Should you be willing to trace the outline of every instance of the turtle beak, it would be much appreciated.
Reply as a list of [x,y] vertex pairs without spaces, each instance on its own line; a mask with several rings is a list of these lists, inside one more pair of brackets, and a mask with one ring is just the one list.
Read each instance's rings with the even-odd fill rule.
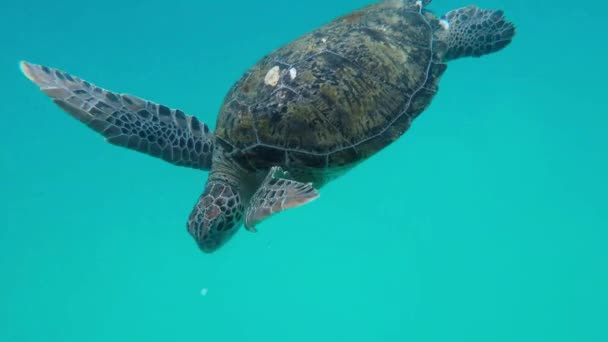
[[209,214],[210,211],[203,208],[202,209],[197,206],[193,210],[188,223],[188,231],[194,238],[201,251],[208,253],[213,253],[226,243],[234,234],[238,229],[234,226],[230,227],[222,216],[212,217]]

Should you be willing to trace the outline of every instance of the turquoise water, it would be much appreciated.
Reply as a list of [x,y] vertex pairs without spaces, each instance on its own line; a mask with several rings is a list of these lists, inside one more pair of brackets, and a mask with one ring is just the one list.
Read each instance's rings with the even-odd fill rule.
[[[212,126],[224,94],[241,73],[265,53],[335,17],[367,4],[368,0],[295,2],[274,0],[201,3],[192,1],[156,1],[52,2],[35,0],[0,4],[0,63],[2,132],[0,142],[0,341],[562,341],[608,341],[608,205],[608,156],[605,45],[605,2],[476,0],[480,7],[503,8],[519,29],[511,47],[487,58],[453,61],[444,77],[437,98],[403,139],[323,190],[321,200],[267,220],[256,235],[243,231],[215,255],[201,254],[184,228],[189,212],[202,190],[206,175],[104,143],[102,138],[63,113],[20,74],[16,63],[22,59],[58,67],[112,90],[130,93],[193,113]],[[435,0],[431,8],[441,13],[470,1]]]

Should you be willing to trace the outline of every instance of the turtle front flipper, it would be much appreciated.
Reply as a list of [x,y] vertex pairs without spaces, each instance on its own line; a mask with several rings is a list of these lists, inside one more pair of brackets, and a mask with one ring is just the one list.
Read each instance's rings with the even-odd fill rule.
[[318,191],[313,187],[311,183],[301,183],[288,178],[288,174],[279,167],[273,167],[261,185],[251,198],[249,205],[246,211],[245,224],[246,228],[251,231],[255,231],[255,225],[272,215],[287,209],[298,207],[314,200],[319,197]]
[[130,95],[110,92],[62,71],[21,61],[21,68],[26,77],[32,81],[60,107],[72,116],[101,134],[112,144],[130,148],[160,158],[177,165],[206,170],[210,169],[213,147],[213,134],[206,125],[193,116],[186,115],[182,111],[173,109]]

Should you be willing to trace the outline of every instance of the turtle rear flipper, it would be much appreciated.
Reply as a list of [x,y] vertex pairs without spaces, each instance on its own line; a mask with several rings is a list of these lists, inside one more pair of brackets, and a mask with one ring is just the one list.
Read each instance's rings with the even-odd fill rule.
[[442,23],[447,32],[445,38],[448,48],[444,56],[444,60],[451,60],[463,57],[478,57],[498,51],[507,46],[511,41],[515,34],[515,26],[510,22],[506,21],[503,11],[486,10],[473,6],[463,8],[451,11],[442,17]]
[[309,183],[302,183],[286,178],[289,176],[279,167],[273,167],[259,188],[252,197],[246,212],[245,225],[248,230],[255,231],[255,225],[273,214],[280,212],[284,210],[301,206],[314,200],[319,197],[318,191]]
[[59,70],[21,61],[21,68],[26,77],[33,82],[60,107],[72,116],[103,135],[110,143],[139,151],[165,160],[173,164],[206,170],[210,168],[213,143],[213,134],[206,125],[193,116],[185,115],[182,111],[169,108],[131,95],[119,94],[99,88],[88,82]]

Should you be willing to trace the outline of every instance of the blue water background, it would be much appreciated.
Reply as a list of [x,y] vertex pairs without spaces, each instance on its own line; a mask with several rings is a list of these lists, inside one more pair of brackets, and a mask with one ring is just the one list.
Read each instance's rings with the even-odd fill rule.
[[[265,341],[467,341],[590,341],[608,341],[608,138],[608,97],[606,93],[606,1],[475,0],[481,7],[502,8],[518,27],[518,35],[509,49],[485,58],[451,62],[433,104],[416,122],[404,138],[323,190],[321,200],[271,218],[254,234],[243,231],[216,255],[201,254],[185,230],[186,218],[202,190],[207,174],[182,168],[112,145],[62,112],[21,75],[16,64],[22,59],[61,68],[111,90],[133,94],[193,113],[212,126],[225,93],[240,74],[267,52],[342,14],[368,4],[369,0],[249,1],[2,1],[0,16],[0,341]],[[470,3],[463,0],[435,0],[431,7],[439,13]]]

